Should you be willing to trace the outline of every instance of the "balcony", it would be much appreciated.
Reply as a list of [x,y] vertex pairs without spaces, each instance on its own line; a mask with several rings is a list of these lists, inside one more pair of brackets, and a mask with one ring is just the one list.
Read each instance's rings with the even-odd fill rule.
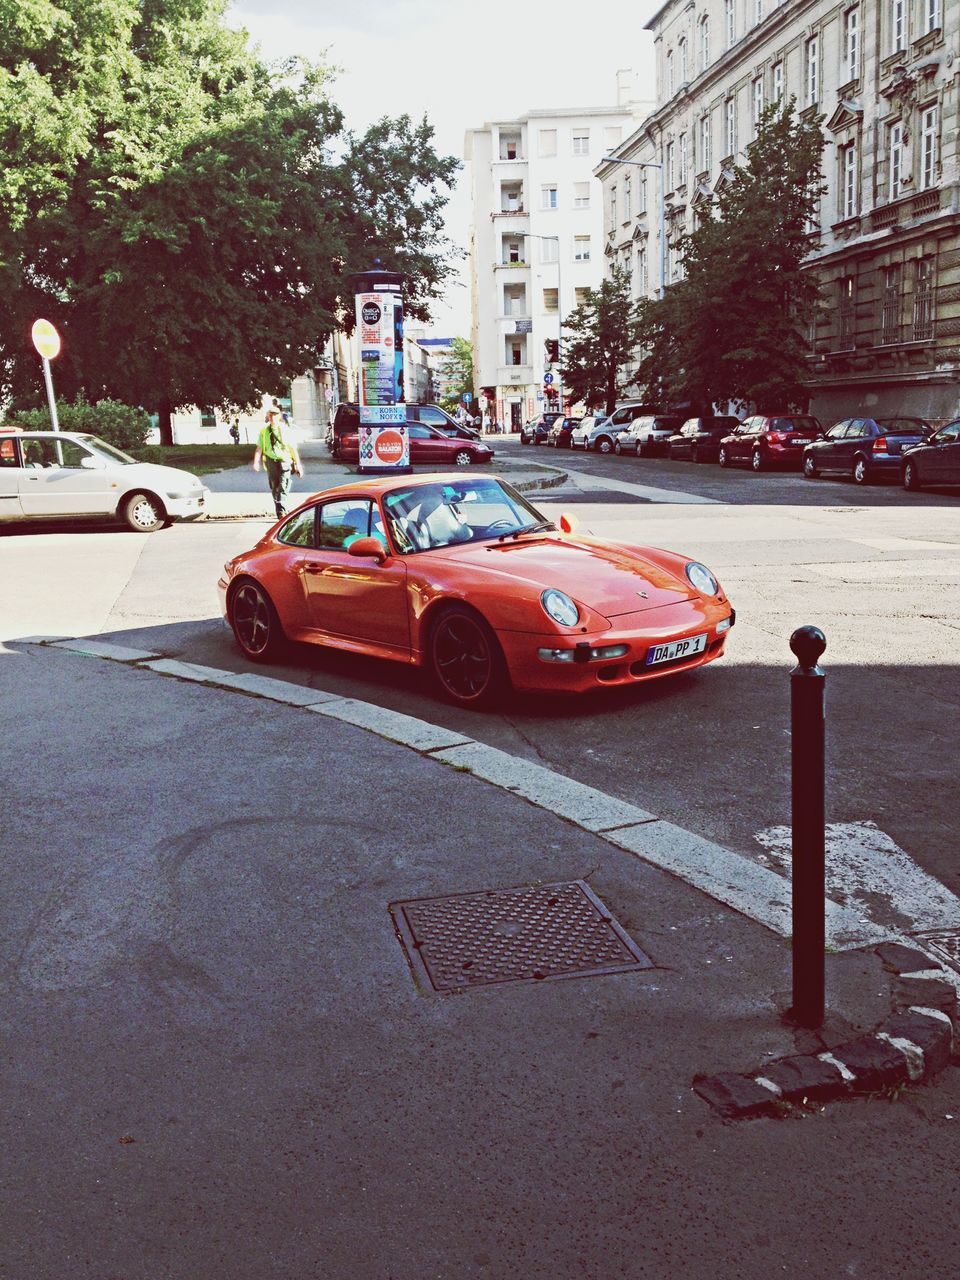
[[522,206],[518,208],[496,211],[491,214],[491,219],[525,218],[529,218],[529,213]]
[[497,383],[501,386],[508,386],[523,387],[534,383],[534,373],[533,366],[528,364],[518,365],[498,365],[497,372]]

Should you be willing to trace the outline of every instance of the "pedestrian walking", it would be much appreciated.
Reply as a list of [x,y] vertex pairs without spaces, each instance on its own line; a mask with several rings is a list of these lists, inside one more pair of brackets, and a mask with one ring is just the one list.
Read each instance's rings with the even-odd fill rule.
[[235,445],[239,445],[240,441],[240,429],[239,418],[235,417],[231,425],[229,431],[231,437]]
[[292,475],[303,476],[303,470],[296,444],[290,431],[283,421],[279,410],[272,408],[266,412],[266,424],[260,433],[253,461],[253,471],[259,471],[262,458],[266,467],[271,494],[273,498],[278,518],[286,514],[286,503],[290,488]]

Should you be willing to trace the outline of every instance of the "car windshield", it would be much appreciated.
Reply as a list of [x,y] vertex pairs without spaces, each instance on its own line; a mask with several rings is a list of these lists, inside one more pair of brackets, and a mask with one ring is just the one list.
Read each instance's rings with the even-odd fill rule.
[[535,527],[551,527],[552,522],[548,521],[512,487],[493,478],[478,478],[411,485],[390,491],[383,497],[383,505],[393,542],[402,555],[453,545],[499,538],[530,531]]
[[83,434],[76,437],[93,453],[109,461],[126,465],[135,464],[137,460],[94,435]]
[[771,430],[780,432],[799,431],[815,431],[819,429],[817,420],[812,417],[795,416],[797,417],[775,417],[770,420]]

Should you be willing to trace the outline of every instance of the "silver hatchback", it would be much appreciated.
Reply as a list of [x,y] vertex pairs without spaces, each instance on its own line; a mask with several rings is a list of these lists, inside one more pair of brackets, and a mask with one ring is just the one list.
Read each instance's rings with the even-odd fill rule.
[[657,415],[644,415],[635,419],[627,431],[620,434],[615,441],[614,450],[616,454],[631,453],[641,456],[658,454],[663,455],[667,453],[667,442],[672,435],[679,431],[683,421],[679,416]]

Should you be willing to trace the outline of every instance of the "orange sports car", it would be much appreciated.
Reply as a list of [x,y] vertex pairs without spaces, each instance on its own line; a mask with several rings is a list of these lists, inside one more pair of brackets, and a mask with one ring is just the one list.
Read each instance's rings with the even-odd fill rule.
[[720,584],[706,566],[673,552],[576,535],[567,516],[557,526],[501,478],[457,474],[377,477],[318,493],[271,529],[253,549],[230,560],[219,583],[222,610],[247,658],[260,662],[273,658],[286,640],[314,643],[428,667],[443,694],[461,705],[479,707],[504,688],[572,692],[633,683],[700,666],[720,656],[735,615]]

